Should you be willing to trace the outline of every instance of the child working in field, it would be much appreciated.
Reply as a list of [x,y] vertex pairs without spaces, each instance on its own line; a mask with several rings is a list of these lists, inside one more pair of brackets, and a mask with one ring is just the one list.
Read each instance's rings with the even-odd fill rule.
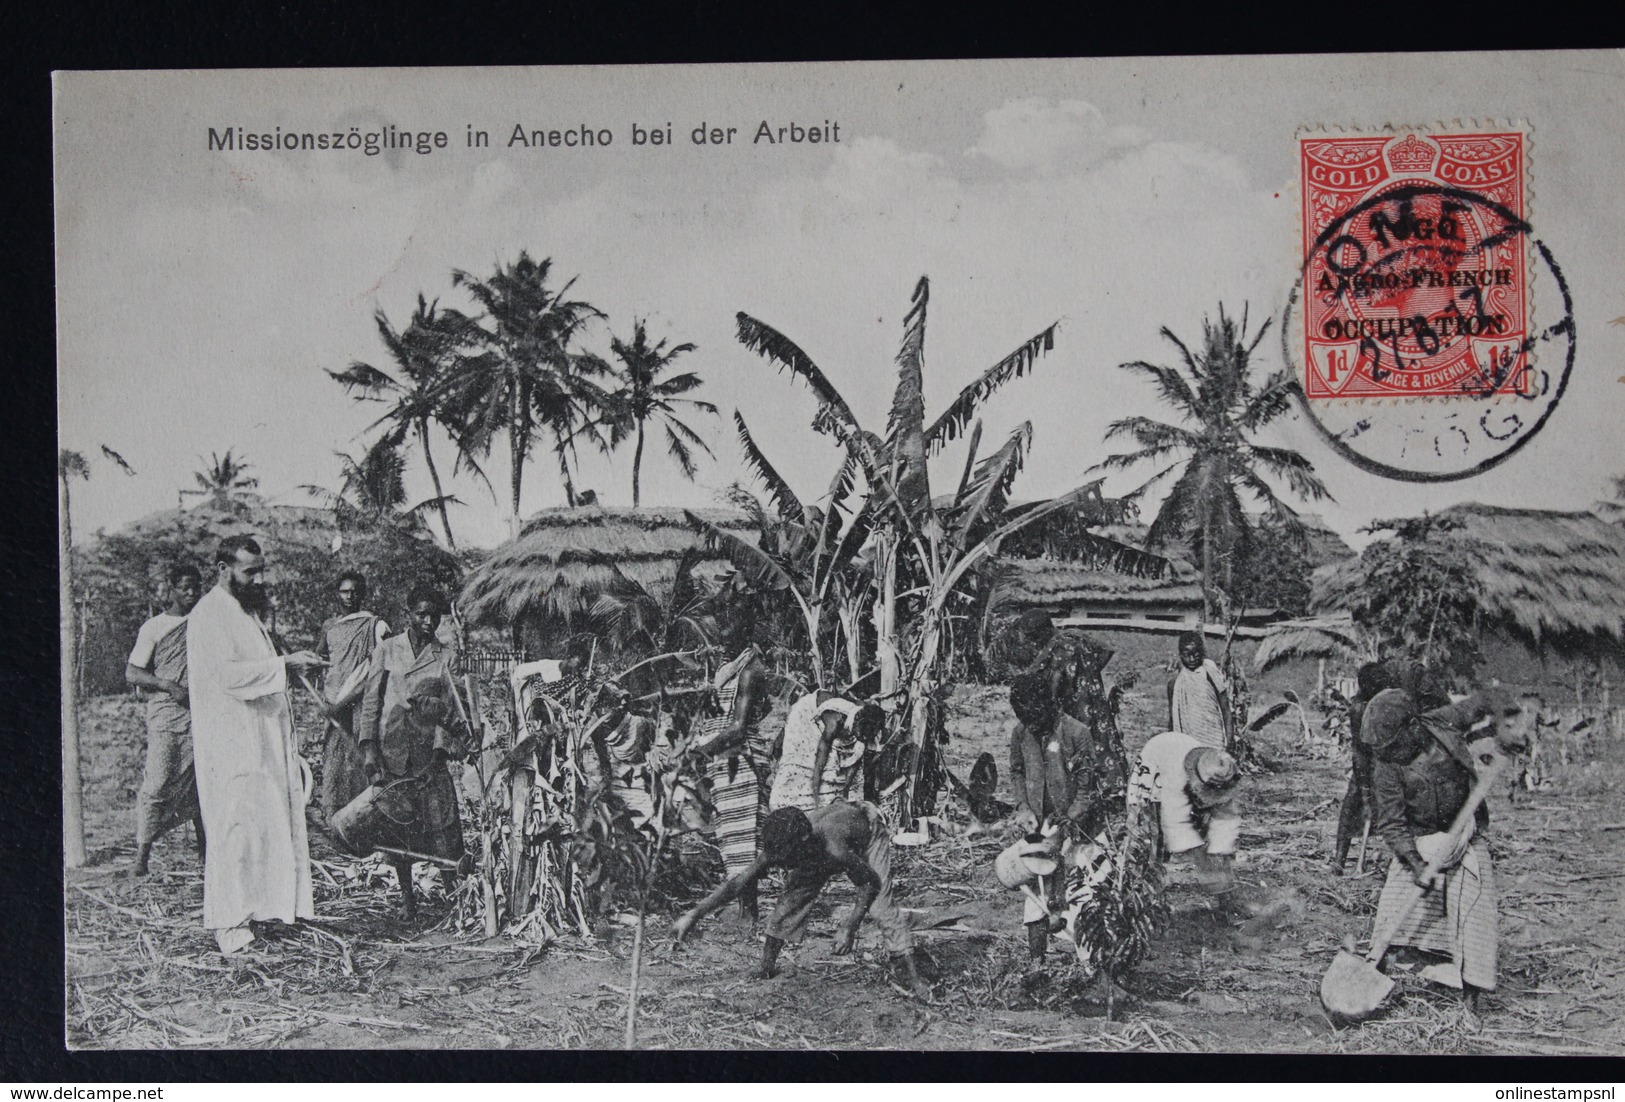
[[803,934],[813,906],[831,876],[844,872],[860,891],[849,920],[836,932],[834,954],[849,954],[864,916],[870,913],[883,932],[894,975],[922,997],[928,993],[914,967],[912,931],[891,897],[891,832],[881,812],[873,804],[836,801],[807,813],[794,806],[778,808],[767,815],[763,823],[761,853],[753,862],[676,921],[672,933],[679,946],[698,921],[740,895],[772,866],[788,870],[785,889],[767,925],[766,938],[757,978],[766,979],[777,974],[777,958],[784,945]]

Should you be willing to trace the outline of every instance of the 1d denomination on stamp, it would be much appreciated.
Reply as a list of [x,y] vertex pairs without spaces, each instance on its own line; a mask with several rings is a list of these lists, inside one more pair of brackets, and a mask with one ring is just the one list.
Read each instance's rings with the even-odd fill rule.
[[[1305,406],[1316,424],[1345,456],[1368,470],[1410,480],[1435,481],[1465,477],[1505,460],[1539,429],[1561,395],[1572,360],[1572,327],[1567,288],[1548,250],[1529,232],[1528,134],[1517,126],[1491,126],[1447,131],[1407,129],[1372,133],[1310,132],[1298,135],[1304,264],[1283,331],[1289,357],[1298,363]],[[1552,325],[1538,329],[1542,305]]]

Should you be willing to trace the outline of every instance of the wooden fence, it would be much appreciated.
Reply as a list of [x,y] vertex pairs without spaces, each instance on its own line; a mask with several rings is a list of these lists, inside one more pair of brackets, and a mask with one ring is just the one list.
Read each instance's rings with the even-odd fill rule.
[[456,675],[472,674],[478,677],[505,676],[517,665],[531,660],[525,649],[505,646],[475,645],[460,653]]

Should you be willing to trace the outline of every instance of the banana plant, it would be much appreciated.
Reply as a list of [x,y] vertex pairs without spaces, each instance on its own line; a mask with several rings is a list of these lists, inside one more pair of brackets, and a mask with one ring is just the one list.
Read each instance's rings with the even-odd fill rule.
[[[945,689],[943,644],[950,600],[970,571],[989,560],[1008,536],[1058,510],[1101,500],[1099,479],[1010,519],[1002,517],[1011,487],[1022,467],[1033,435],[1030,423],[1016,427],[999,449],[982,461],[968,460],[950,507],[939,511],[932,500],[928,460],[969,428],[978,443],[981,429],[975,413],[985,399],[1008,382],[1032,371],[1040,358],[1053,350],[1058,321],[1043,329],[979,375],[932,421],[925,420],[924,378],[929,282],[923,276],[915,286],[896,363],[898,378],[884,436],[867,431],[827,376],[798,345],[769,325],[741,313],[737,316],[738,338],[746,346],[808,384],[820,401],[813,428],[836,439],[864,476],[868,493],[859,516],[867,516],[875,571],[874,598],[882,693],[898,699],[892,722],[913,743],[913,755],[903,800],[906,815],[923,814],[935,800],[935,784],[919,791],[923,775],[935,768],[931,735],[940,728],[939,694]],[[802,606],[811,619],[811,602]]]
[[872,517],[866,505],[848,523],[842,520],[854,491],[857,462],[850,454],[842,459],[820,504],[802,502],[756,443],[743,416],[736,409],[734,419],[747,467],[766,488],[772,515],[749,493],[736,499],[754,514],[762,542],[754,543],[687,512],[688,523],[706,536],[709,547],[726,555],[751,589],[785,591],[801,614],[809,643],[809,661],[815,684],[823,685],[834,664],[832,655],[827,660],[822,647],[832,610],[842,625],[853,680],[860,676],[853,653],[860,644],[850,606],[860,602],[868,584],[860,554],[871,530]]

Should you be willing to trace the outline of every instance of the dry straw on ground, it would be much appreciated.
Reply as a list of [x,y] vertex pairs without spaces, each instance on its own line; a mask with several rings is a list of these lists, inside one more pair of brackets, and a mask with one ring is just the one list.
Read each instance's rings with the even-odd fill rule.
[[[899,903],[913,914],[935,1000],[930,1006],[903,997],[887,983],[877,936],[866,928],[855,957],[828,955],[835,914],[854,898],[849,885],[833,883],[806,944],[787,952],[788,973],[766,984],[747,978],[761,948],[747,928],[713,915],[693,944],[674,956],[664,934],[671,912],[652,915],[638,1027],[642,1046],[681,1048],[978,1048],[1117,1051],[1617,1054],[1625,1049],[1625,933],[1615,931],[1623,885],[1617,791],[1625,778],[1625,744],[1600,736],[1568,765],[1555,763],[1544,788],[1495,799],[1491,832],[1502,899],[1502,986],[1488,1001],[1483,1032],[1469,1032],[1452,998],[1405,977],[1394,1009],[1362,1027],[1334,1031],[1319,1012],[1314,992],[1343,935],[1367,937],[1382,873],[1334,878],[1325,870],[1342,766],[1292,754],[1295,724],[1280,720],[1263,735],[1284,770],[1248,777],[1239,878],[1255,913],[1216,913],[1189,884],[1169,883],[1173,917],[1148,959],[1124,980],[1130,994],[1111,1023],[1095,984],[1076,983],[1056,952],[1047,989],[1024,992],[1020,900],[999,888],[990,867],[1004,837],[996,831],[968,836],[969,819],[953,804],[944,813],[955,832],[926,847],[896,851]],[[201,879],[184,831],[162,840],[148,881],[128,880],[128,790],[111,779],[92,790],[97,801],[120,801],[91,819],[98,864],[72,875],[65,896],[67,1041],[74,1047],[617,1047],[626,1021],[630,929],[611,923],[587,938],[566,927],[553,940],[458,931],[457,908],[434,893],[415,927],[397,919],[394,875],[379,862],[341,858],[317,839],[317,924],[278,931],[239,960],[221,958],[200,923]],[[1002,756],[1003,717],[997,692],[965,690],[954,697],[958,725],[949,763],[962,772],[983,748]],[[137,738],[139,713],[131,710],[120,732],[109,719],[93,728],[101,740]],[[1148,720],[1130,728],[1131,750],[1144,735]],[[86,749],[118,761],[109,743]]]

